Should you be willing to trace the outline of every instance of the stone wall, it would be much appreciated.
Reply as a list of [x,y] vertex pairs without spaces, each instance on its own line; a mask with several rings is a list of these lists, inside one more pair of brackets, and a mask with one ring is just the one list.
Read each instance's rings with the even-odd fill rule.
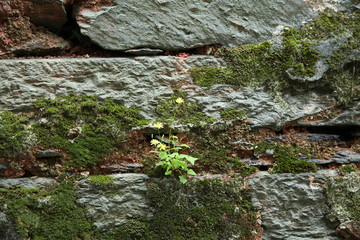
[[[42,239],[53,235],[55,239],[144,239],[288,239],[292,240],[339,239],[360,239],[358,174],[360,167],[360,27],[360,3],[356,0],[261,0],[255,1],[223,0],[180,1],[170,0],[5,0],[0,3],[0,176],[21,178],[0,178],[0,239]],[[171,178],[158,178],[164,175],[156,166],[158,160],[149,141],[154,137],[166,145],[170,143],[164,136],[176,134],[179,142],[191,146],[185,153],[199,158],[193,167],[199,175],[182,186]],[[62,105],[68,95],[77,96],[66,106]],[[165,123],[164,129],[155,129],[153,122]],[[97,174],[113,174],[98,178]],[[180,96],[183,105],[176,105]],[[76,157],[80,165],[73,164]]]
[[[259,211],[258,224],[261,224],[262,230],[255,228],[253,234],[262,234],[262,239],[306,239],[310,240],[321,239],[343,239],[336,230],[339,223],[348,221],[348,214],[340,210],[338,205],[341,195],[327,194],[328,183],[342,181],[343,186],[348,186],[350,191],[359,196],[359,190],[345,179],[343,182],[336,171],[319,171],[315,173],[291,174],[272,174],[261,172],[248,179],[246,184],[238,180],[231,180],[228,185],[223,185],[224,192],[228,187],[237,197],[245,199],[249,198],[254,207],[253,211]],[[203,187],[212,182],[208,180],[196,180],[188,186],[179,186],[176,182],[166,179],[160,181],[141,174],[119,174],[117,175],[108,175],[114,180],[110,185],[97,185],[94,181],[87,179],[77,181],[74,190],[77,194],[77,203],[86,210],[87,214],[93,221],[94,226],[101,231],[111,232],[118,227],[134,220],[143,219],[158,221],[157,216],[159,208],[154,207],[154,191],[149,189],[154,189],[154,183],[160,184],[162,193],[157,192],[155,197],[158,203],[162,201],[169,201],[161,197],[171,198],[166,192],[170,189],[175,190],[174,194],[182,192],[187,194],[176,196],[179,206],[188,204],[196,200],[200,192],[195,193],[190,186],[199,181]],[[21,179],[0,179],[1,188],[13,189],[20,186],[30,189],[35,187],[40,188],[51,185],[52,179],[35,179],[23,178]],[[14,231],[5,228],[1,233],[6,237],[1,239],[16,239]],[[235,234],[233,238],[221,237],[219,239],[247,239]],[[12,225],[11,221],[2,218],[2,224]],[[231,224],[240,224],[247,219],[239,219]],[[352,239],[356,239],[356,232],[351,230],[346,233],[352,233]],[[211,214],[203,212],[205,218],[212,218]],[[330,214],[343,214],[338,218],[333,218]],[[242,195],[239,190],[243,191],[247,184],[246,195]],[[207,206],[201,206],[202,202],[198,199],[197,206],[202,208]],[[223,195],[223,201],[228,201],[227,195]],[[178,213],[174,212],[172,218],[176,219]],[[161,206],[166,209],[174,206]],[[169,226],[160,226],[165,230]],[[188,231],[192,231],[190,223]],[[207,195],[213,195],[210,190]],[[189,211],[188,218],[192,217]],[[341,190],[343,188],[332,188]],[[187,211],[185,207],[182,211]]]

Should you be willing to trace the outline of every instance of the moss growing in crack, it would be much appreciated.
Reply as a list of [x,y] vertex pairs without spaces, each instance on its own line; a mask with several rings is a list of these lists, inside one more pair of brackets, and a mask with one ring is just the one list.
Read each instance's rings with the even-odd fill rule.
[[72,181],[66,180],[59,184],[52,186],[47,189],[25,189],[21,188],[5,189],[0,189],[1,193],[0,202],[0,209],[5,212],[8,218],[14,222],[17,232],[25,239],[34,239],[39,240],[52,239],[56,240],[71,239],[89,239],[93,227],[90,220],[86,217],[85,210],[77,205],[75,195],[74,187]]
[[22,154],[28,151],[28,147],[26,141],[29,135],[24,126],[24,124],[28,122],[28,118],[18,116],[9,111],[0,111],[0,157],[17,157]]
[[[227,62],[227,66],[222,68],[208,67],[194,68],[191,72],[195,83],[201,86],[210,86],[214,84],[229,84],[241,86],[258,87],[263,87],[276,96],[288,91],[299,92],[307,91],[311,89],[318,90],[322,92],[326,89],[326,92],[330,93],[337,99],[340,104],[348,104],[353,101],[359,99],[360,93],[360,81],[358,71],[359,55],[356,51],[360,50],[360,28],[358,23],[360,20],[360,11],[358,10],[352,13],[335,12],[331,10],[325,10],[311,23],[304,25],[299,31],[292,28],[285,28],[282,34],[282,47],[272,46],[270,42],[243,45],[238,47],[222,48],[216,54],[221,57]],[[319,42],[329,39],[342,38],[348,36],[348,40],[341,46],[333,52],[332,56],[321,56],[315,47]],[[289,79],[294,77],[301,79],[305,77],[312,77],[315,73],[315,65],[320,58],[329,63],[330,69],[323,75],[322,79],[312,82],[308,81],[304,83],[299,80]],[[344,66],[345,58],[350,64]],[[353,69],[348,71],[348,65]]]
[[90,97],[73,95],[61,97],[54,99],[40,99],[35,102],[34,106],[37,110],[37,116],[40,120],[34,124],[32,127],[37,139],[37,144],[44,148],[59,148],[69,154],[67,165],[71,167],[91,167],[102,161],[107,156],[111,154],[113,150],[117,148],[124,135],[125,131],[129,130],[133,127],[147,124],[148,121],[143,120],[138,109],[132,107],[128,108],[116,103],[109,99],[101,101],[95,96]]
[[170,183],[165,181],[157,182],[153,182],[149,187],[149,196],[151,203],[155,210],[154,216],[148,225],[152,232],[158,240],[167,239],[230,239],[235,236],[239,239],[249,240],[254,238],[253,232],[256,225],[256,214],[253,210],[250,203],[246,200],[241,190],[241,182],[233,181],[235,182],[205,181],[197,181],[181,186],[175,182]]
[[[157,107],[156,112],[158,113],[159,117],[158,121],[169,124],[177,123],[182,124],[192,124],[197,127],[202,126],[205,124],[213,122],[214,120],[208,117],[203,113],[201,107],[197,103],[189,101],[185,93],[178,91],[176,91],[174,95],[168,99],[160,101]],[[184,99],[184,103],[179,104],[175,101],[179,98]]]

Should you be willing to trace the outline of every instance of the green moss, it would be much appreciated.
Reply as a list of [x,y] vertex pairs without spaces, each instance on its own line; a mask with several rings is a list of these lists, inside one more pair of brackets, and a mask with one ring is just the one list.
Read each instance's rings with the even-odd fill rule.
[[0,111],[0,157],[17,157],[24,153],[28,152],[28,147],[26,143],[26,139],[28,138],[29,134],[25,129],[25,125],[28,121],[28,119],[20,116],[16,115],[9,111]]
[[17,232],[25,239],[37,239],[35,240],[57,239],[61,240],[66,239],[88,239],[92,230],[92,225],[90,220],[86,217],[85,210],[76,204],[76,197],[72,181],[66,180],[60,184],[52,186],[47,189],[25,189],[21,188],[7,189],[1,189],[0,208],[15,224]]
[[109,232],[99,232],[95,234],[94,240],[120,240],[118,239],[125,240],[144,240],[142,239],[151,240],[156,240],[155,236],[151,234],[149,227],[148,220],[144,219],[130,219],[129,221],[124,224],[120,225],[116,230]]
[[88,181],[91,185],[103,187],[110,187],[114,185],[114,178],[110,177],[112,176],[104,175],[98,175],[94,176],[90,176],[88,179]]
[[274,173],[291,173],[314,172],[317,170],[316,164],[308,162],[305,160],[298,160],[301,155],[307,155],[308,151],[296,146],[288,146],[284,144],[263,142],[256,145],[255,155],[261,156],[268,150],[272,150],[274,154],[272,154],[275,159],[274,167],[271,172]]
[[[168,99],[160,101],[157,107],[156,112],[158,113],[159,117],[158,121],[169,124],[177,123],[184,124],[192,124],[197,127],[204,126],[205,124],[213,122],[214,120],[208,117],[203,113],[201,107],[197,103],[189,101],[184,92],[176,91],[174,95]],[[184,102],[179,104],[175,101],[179,98],[183,98]]]
[[136,126],[147,124],[149,121],[143,120],[138,109],[132,107],[127,108],[109,99],[101,101],[95,96],[90,97],[74,95],[69,96],[65,96],[54,99],[40,99],[34,102],[34,106],[37,110],[37,118],[47,120],[41,120],[33,124],[32,128],[37,140],[37,145],[44,148],[58,148],[69,154],[67,161],[67,166],[72,167],[91,167],[102,161],[118,147],[119,143],[123,139],[125,132]]
[[153,182],[149,188],[149,196],[152,206],[155,210],[154,217],[149,223],[149,228],[157,240],[178,239],[230,239],[234,235],[240,236],[236,239],[250,240],[254,237],[252,232],[255,230],[256,220],[256,214],[253,210],[250,204],[244,197],[241,191],[241,182],[197,181],[181,186],[175,182],[170,183],[164,181],[160,182]]
[[359,171],[358,167],[354,164],[348,164],[343,166],[339,169],[339,170],[342,175],[345,175],[350,173]]
[[[360,19],[359,11],[352,13],[335,12],[331,10],[326,10],[319,15],[312,23],[306,24],[298,30],[289,27],[284,29],[282,37],[283,46],[279,48],[272,46],[270,42],[251,44],[227,48],[222,48],[215,54],[221,57],[226,61],[227,66],[219,68],[211,67],[192,68],[191,73],[196,84],[207,87],[216,84],[228,84],[240,86],[259,87],[264,87],[271,93],[275,95],[279,95],[285,92],[303,92],[312,89],[330,93],[337,99],[340,104],[347,104],[359,98],[360,94],[360,81],[358,72],[359,58],[355,53],[350,62],[352,69],[349,71],[343,65],[343,60],[351,55],[352,51],[360,49],[360,27],[358,23]],[[312,77],[315,73],[315,65],[321,56],[314,48],[320,41],[337,37],[350,36],[348,41],[331,55],[333,56],[327,58],[331,68],[324,75],[322,79],[314,82],[303,82],[290,79],[289,75],[300,77]]]
[[202,168],[208,172],[214,173],[239,174],[244,177],[252,174],[256,172],[257,168],[249,166],[239,160],[242,156],[233,156],[232,153],[238,153],[237,145],[232,143],[241,136],[249,134],[249,127],[245,124],[238,122],[233,125],[231,129],[218,131],[212,131],[204,129],[198,129],[193,131],[189,137],[191,140],[193,145],[191,155],[198,158]]

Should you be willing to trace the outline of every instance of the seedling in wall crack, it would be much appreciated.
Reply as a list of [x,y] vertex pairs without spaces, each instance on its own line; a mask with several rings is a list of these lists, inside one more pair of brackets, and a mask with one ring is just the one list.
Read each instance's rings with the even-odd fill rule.
[[[182,149],[187,148],[191,148],[186,144],[179,144],[178,137],[171,134],[171,131],[169,134],[169,138],[165,145],[164,141],[160,141],[156,139],[151,139],[151,145],[155,146],[156,150],[154,151],[149,151],[152,153],[156,153],[161,160],[154,165],[157,167],[163,168],[165,171],[165,175],[170,175],[172,174],[179,175],[179,179],[182,184],[187,183],[187,175],[197,175],[192,169],[189,169],[189,164],[194,165],[197,158],[184,154],[179,153]],[[153,125],[153,127],[159,130],[165,126],[160,122],[158,122]],[[179,105],[185,102],[183,98],[178,98],[174,101]],[[159,140],[165,140],[163,135]]]

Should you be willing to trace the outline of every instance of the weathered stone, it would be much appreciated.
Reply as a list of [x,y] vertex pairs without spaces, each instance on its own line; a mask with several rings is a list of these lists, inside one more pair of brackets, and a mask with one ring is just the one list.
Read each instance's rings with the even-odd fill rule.
[[41,97],[52,97],[74,93],[90,95],[96,94],[103,98],[111,98],[128,106],[133,105],[141,107],[148,116],[152,116],[155,108],[159,100],[169,97],[174,93],[172,87],[184,82],[191,83],[191,79],[188,72],[191,67],[202,66],[220,66],[221,60],[213,57],[201,56],[192,57],[187,59],[175,57],[159,56],[161,57],[151,57],[92,59],[62,59],[40,60],[1,60],[0,69],[0,108],[5,109],[14,109],[29,108],[32,102]]
[[63,156],[57,151],[55,150],[37,150],[35,155],[37,159],[38,158],[55,158]]
[[343,164],[358,163],[360,162],[360,155],[359,153],[349,152],[342,152],[335,154],[333,157],[333,161],[339,164]]
[[330,177],[337,175],[336,171],[319,171],[315,173],[289,174],[270,174],[266,172],[261,172],[249,180],[249,193],[252,199],[252,202],[257,209],[261,211],[261,216],[262,226],[264,230],[262,239],[266,240],[283,239],[310,240],[316,239],[337,240],[341,239],[336,232],[336,223],[331,223],[326,220],[325,216],[329,211],[323,185]]
[[55,183],[57,182],[53,179],[49,178],[44,178],[41,177],[37,178],[32,178],[34,179],[28,178],[24,178],[6,179],[0,178],[0,188],[7,188],[17,186],[22,186],[25,188],[41,188]]
[[360,125],[355,122],[360,123],[360,101],[355,101],[355,102],[346,107],[346,109],[333,118],[308,122],[310,121],[299,121],[298,124],[300,126],[343,126]]
[[106,187],[93,186],[85,179],[78,182],[80,188],[76,191],[79,193],[78,203],[86,208],[90,217],[91,217],[95,220],[94,224],[97,228],[104,229],[113,229],[125,223],[130,219],[145,217],[151,217],[152,215],[148,200],[146,197],[148,176],[141,174],[129,174],[122,174],[110,175],[114,180],[114,184],[108,187],[111,189],[110,195],[106,193]]
[[315,114],[328,106],[332,106],[332,99],[327,96],[322,96],[314,94],[310,92],[304,94],[300,96],[296,96],[286,95],[280,100],[270,94],[265,92],[262,88],[255,89],[247,88],[239,88],[227,85],[215,85],[210,87],[188,86],[183,86],[182,90],[187,93],[189,97],[194,99],[202,106],[204,106],[204,112],[208,115],[214,118],[220,118],[219,111],[230,108],[241,110],[246,110],[249,121],[255,127],[268,127],[274,129],[278,129],[285,125],[286,123],[300,118],[307,115]]
[[20,236],[16,231],[14,224],[9,220],[3,212],[0,212],[0,234],[1,240],[18,240],[22,239]]
[[[205,45],[218,44],[227,46],[258,42],[269,39],[272,33],[278,25],[298,27],[304,22],[312,19],[316,14],[313,9],[312,2],[293,0],[287,2],[276,0],[263,0],[255,2],[230,0],[222,1],[199,1],[193,2],[168,0],[154,1],[112,0],[113,4],[96,5],[95,9],[90,9],[85,0],[80,2],[74,15],[80,27],[83,34],[90,37],[91,41],[106,49],[115,50],[124,50],[145,47],[173,50],[178,49],[188,49]],[[336,8],[335,4],[329,4]]]
[[[293,68],[286,70],[288,77],[293,80],[304,82],[308,81],[310,82],[317,81],[323,78],[323,76],[330,68],[329,60],[333,53],[337,51],[340,47],[347,43],[351,35],[345,35],[347,36],[342,36],[322,41],[315,46],[314,49],[319,52],[320,56],[314,67],[315,73],[312,77],[306,76],[301,76],[292,74]],[[350,53],[349,56],[344,56],[343,64],[347,63],[353,54]]]

